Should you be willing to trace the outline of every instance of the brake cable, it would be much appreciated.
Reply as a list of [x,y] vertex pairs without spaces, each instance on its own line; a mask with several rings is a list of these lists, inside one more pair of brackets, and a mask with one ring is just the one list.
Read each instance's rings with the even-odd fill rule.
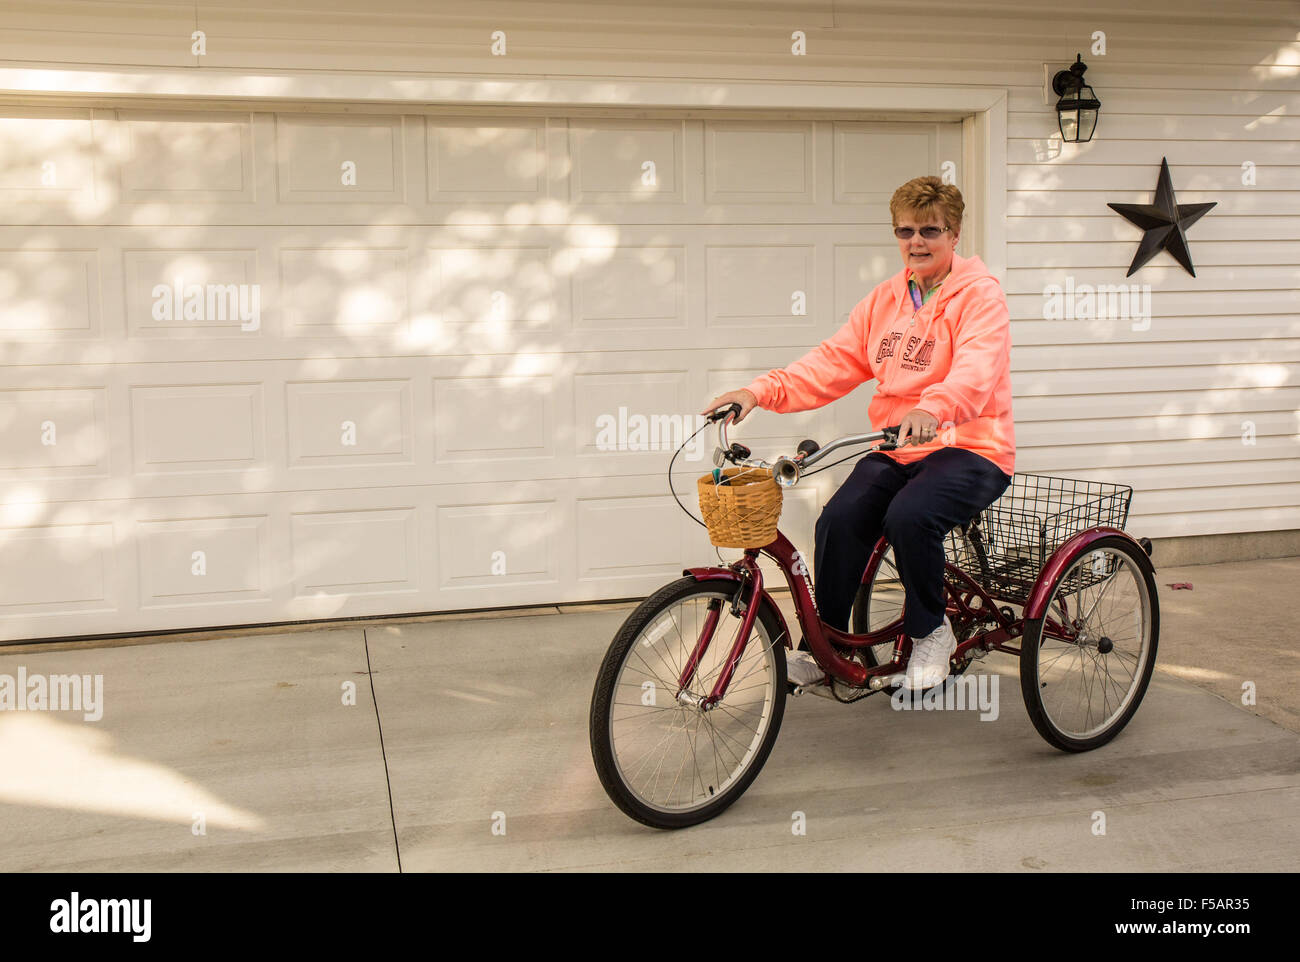
[[679,507],[693,520],[702,527],[707,528],[707,524],[701,519],[692,514],[681,501],[673,485],[672,472],[674,463],[677,457],[687,445],[691,443],[698,434],[715,423],[714,421],[707,421],[697,429],[697,431],[684,441],[674,454],[670,462],[668,470],[668,483],[672,494]]

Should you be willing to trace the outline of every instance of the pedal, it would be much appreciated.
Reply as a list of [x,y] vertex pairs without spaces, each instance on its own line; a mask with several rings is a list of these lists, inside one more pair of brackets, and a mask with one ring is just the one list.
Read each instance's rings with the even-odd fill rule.
[[888,688],[901,686],[902,682],[905,677],[905,672],[901,672],[890,675],[877,675],[872,677],[868,683],[868,687],[873,691],[879,691]]

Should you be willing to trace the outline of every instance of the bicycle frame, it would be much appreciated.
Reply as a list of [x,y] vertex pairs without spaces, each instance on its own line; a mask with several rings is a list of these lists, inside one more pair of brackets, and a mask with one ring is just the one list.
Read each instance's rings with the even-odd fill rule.
[[[751,585],[742,620],[725,665],[704,704],[712,705],[722,698],[747,644],[759,604],[768,604],[780,624],[788,648],[792,646],[784,617],[764,587],[762,572],[756,563],[760,553],[772,558],[780,567],[794,599],[799,625],[815,657],[833,678],[851,687],[884,687],[871,681],[899,672],[910,654],[911,641],[904,631],[901,617],[875,631],[859,634],[842,631],[823,621],[817,612],[807,574],[794,574],[803,563],[792,543],[781,532],[765,547],[746,549],[744,556],[728,567],[711,566],[685,569],[683,573],[701,581],[721,581],[737,585],[734,612],[747,583]],[[1023,621],[1007,618],[984,588],[952,564],[946,564],[945,576],[949,599],[948,614],[962,620],[993,617],[998,626],[960,643],[954,658],[975,647],[983,651],[998,649],[1019,656],[1019,649],[1006,646],[1005,642],[1022,634]],[[695,646],[679,679],[680,691],[689,685],[699,661],[712,642],[721,606],[721,600],[711,607]],[[832,645],[854,649],[893,642],[895,648],[890,662],[869,668],[840,655]],[[875,570],[888,546],[883,538],[877,542],[865,570],[868,575]]]

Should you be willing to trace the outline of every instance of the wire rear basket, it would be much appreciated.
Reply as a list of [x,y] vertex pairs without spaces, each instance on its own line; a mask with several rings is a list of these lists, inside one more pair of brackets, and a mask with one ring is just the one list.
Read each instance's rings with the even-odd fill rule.
[[[1123,530],[1127,520],[1132,491],[1131,486],[1029,474],[1015,474],[1005,492],[980,514],[978,540],[964,533],[960,527],[949,532],[945,543],[948,560],[975,579],[994,597],[1015,604],[1025,603],[1046,560],[1073,535],[1101,524]],[[1066,595],[1101,582],[1113,574],[1114,555],[1098,555],[1096,563],[1079,566],[1061,588]]]

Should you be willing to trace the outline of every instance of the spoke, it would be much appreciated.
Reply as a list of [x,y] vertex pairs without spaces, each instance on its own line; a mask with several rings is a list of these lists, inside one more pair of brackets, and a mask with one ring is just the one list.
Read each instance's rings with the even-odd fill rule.
[[[730,710],[720,705],[716,710],[720,710],[726,713],[729,718],[739,727],[743,730],[755,736],[759,735],[759,727],[743,720],[732,715]],[[760,722],[764,716],[757,712]]]
[[[715,741],[715,746],[726,751],[732,760],[730,764],[733,771],[741,762],[741,757],[736,755],[726,744]],[[722,737],[727,737],[724,732],[717,728],[713,721],[706,716],[704,720],[705,724],[710,728],[712,734]]]
[[[667,756],[665,752],[660,758],[659,763],[653,772],[654,782],[651,788],[649,797],[652,802],[654,799],[663,763]],[[662,744],[672,733],[676,726],[674,722],[665,733],[659,744]],[[653,750],[658,749],[658,743]]]
[[[756,651],[754,660],[741,676],[732,678],[730,684],[738,684],[747,679],[759,664],[766,665],[772,650],[784,637],[784,632],[768,645],[763,645]],[[751,650],[750,644],[753,640],[752,634],[746,643],[746,651]],[[743,655],[741,661],[745,661]]]
[[634,646],[634,652],[637,658],[641,663],[645,670],[659,686],[668,689],[675,689],[677,680],[675,677],[670,681],[663,678],[644,658],[639,650],[635,650],[638,646]]
[[[674,671],[674,667],[672,663],[668,661],[664,653],[659,647],[659,642],[665,635],[655,641],[651,648],[657,655],[673,679],[672,684],[675,687],[680,677],[680,671]],[[671,620],[674,627],[676,627],[676,619],[672,618]],[[680,630],[678,634],[680,638]]]
[[[673,624],[678,636],[681,649],[686,652],[688,647],[676,619],[674,617]],[[689,647],[691,652],[699,642],[698,617],[698,603],[692,606],[693,611],[696,616],[694,620],[697,627],[695,635],[695,643]],[[680,680],[682,673],[682,664],[679,664],[676,659],[673,659],[672,665],[675,677]],[[684,656],[689,659],[689,652]]]
[[647,749],[642,753],[640,761],[635,772],[632,772],[629,777],[634,778],[640,771],[652,754],[658,750],[671,735],[676,723],[675,718],[660,737],[658,742]]
[[[747,753],[751,746],[744,744],[730,735],[724,730],[715,725],[714,730],[720,736],[732,742],[739,747],[742,753]],[[745,729],[749,731],[756,733],[756,730]]]
[[[1053,657],[1051,661],[1045,664],[1040,661],[1040,674],[1051,670],[1061,658],[1070,653],[1077,650],[1079,646],[1070,643],[1062,642],[1058,642],[1060,649],[1060,653]],[[1040,642],[1040,656],[1044,648]]]
[[729,704],[725,700],[717,702],[714,709],[725,710],[731,712],[739,712],[750,715],[753,715],[760,719],[765,716],[764,712],[748,708],[745,708],[735,704]]
[[729,782],[736,777],[737,773],[741,772],[743,767],[743,759],[749,750],[744,746],[739,753],[727,743],[738,744],[714,723],[712,719],[706,717],[702,722],[709,728],[711,737],[727,774],[724,780]]
[[1108,576],[1104,577],[1101,583],[1103,586],[1096,599],[1092,604],[1087,613],[1082,616],[1081,621],[1087,623],[1093,612],[1110,586],[1116,579],[1120,571],[1124,564],[1122,559],[1119,555],[1115,555],[1116,566],[1114,571]]
[[662,720],[657,717],[657,713],[677,711],[681,710],[680,706],[665,707],[659,708],[651,708],[645,705],[645,711],[638,716],[630,715],[618,719],[610,718],[613,723],[621,723],[634,724],[650,720]]
[[[685,768],[687,760],[687,752],[682,752],[682,761],[667,794],[667,798],[670,804],[682,773]],[[687,723],[684,727],[684,732],[687,746],[690,751],[690,756],[693,760],[694,754],[693,744],[689,729],[689,718]],[[696,726],[698,729],[698,720]]]
[[719,754],[717,742],[715,738],[712,724],[706,722],[705,726],[705,731],[710,741],[712,748],[715,773],[715,780],[717,789],[721,791],[723,780],[719,767]]

